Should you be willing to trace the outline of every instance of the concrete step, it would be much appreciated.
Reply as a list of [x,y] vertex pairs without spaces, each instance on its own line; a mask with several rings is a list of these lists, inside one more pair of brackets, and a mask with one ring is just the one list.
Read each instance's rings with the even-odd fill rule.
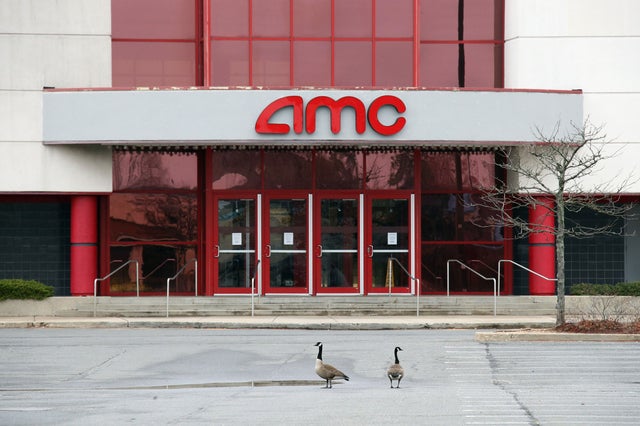
[[[262,296],[253,298],[253,315],[286,316],[333,315],[337,316],[360,315],[415,315],[418,301],[416,297],[410,296]],[[203,297],[170,297],[169,302],[169,311],[171,316],[230,316],[251,314],[251,296],[227,296]],[[492,315],[494,311],[494,296],[421,296],[419,302],[420,315]],[[142,317],[147,316],[166,316],[166,297],[143,297],[98,297],[95,301],[96,316]],[[497,315],[555,315],[555,296],[500,296],[496,300]],[[74,305],[67,301],[55,315],[76,317],[93,316],[94,310],[94,297],[70,298],[77,301]]]

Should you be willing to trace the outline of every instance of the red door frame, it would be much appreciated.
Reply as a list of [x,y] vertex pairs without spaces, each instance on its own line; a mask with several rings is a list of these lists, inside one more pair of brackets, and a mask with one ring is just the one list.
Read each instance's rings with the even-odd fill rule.
[[[362,209],[361,202],[362,191],[351,191],[326,191],[316,192],[313,200],[314,204],[313,221],[313,283],[312,281],[313,294],[360,294],[363,284],[360,279],[363,275],[360,270],[361,266],[360,257],[362,254],[360,249],[363,236],[361,230],[361,222],[363,219],[360,213]],[[358,287],[338,287],[322,288],[322,269],[321,260],[322,226],[321,203],[322,199],[355,199],[357,212],[356,214],[357,240],[357,275],[359,278]]]
[[[309,255],[311,250],[309,236],[309,216],[311,213],[309,202],[309,191],[291,190],[264,191],[262,197],[262,233],[261,262],[260,266],[262,273],[261,277],[262,283],[262,294],[309,294],[310,284],[310,266]],[[271,215],[270,200],[292,200],[305,200],[304,248],[305,252],[305,287],[272,287],[270,281],[271,256],[273,251],[271,241]]]
[[[219,264],[217,260],[219,253],[219,231],[218,208],[218,201],[222,199],[225,200],[245,200],[249,199],[254,200],[255,205],[255,209],[254,213],[256,222],[255,225],[255,247],[253,247],[255,255],[255,259],[258,259],[259,249],[258,244],[259,240],[258,236],[259,228],[260,213],[258,203],[258,194],[254,191],[235,191],[231,192],[219,192],[212,195],[211,200],[212,219],[211,224],[212,231],[209,243],[211,248],[211,273],[210,277],[212,292],[214,294],[251,294],[251,287],[220,287],[218,280],[219,274]],[[253,266],[255,279],[255,291],[258,292],[258,281],[257,283],[258,272],[257,267],[259,266],[256,261]]]
[[[413,254],[411,244],[413,231],[411,220],[411,207],[412,209],[411,197],[412,191],[396,190],[383,190],[379,191],[369,191],[365,193],[364,228],[364,243],[365,251],[364,255],[365,279],[365,293],[372,295],[389,293],[389,287],[373,287],[373,249],[373,226],[372,213],[373,201],[379,199],[402,199],[407,201],[407,257],[409,264],[403,265],[409,272],[412,270]],[[407,276],[402,272],[402,279],[407,281],[407,287],[394,287],[390,290],[392,294],[411,294],[412,285],[411,278]]]

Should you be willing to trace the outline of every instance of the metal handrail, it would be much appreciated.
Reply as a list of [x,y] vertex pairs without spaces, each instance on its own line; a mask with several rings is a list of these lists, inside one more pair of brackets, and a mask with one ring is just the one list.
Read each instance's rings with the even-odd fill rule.
[[492,271],[497,273],[497,270],[493,269],[491,265],[489,265],[483,261],[478,259],[473,259],[468,262],[470,263],[477,263],[484,266]]
[[255,279],[260,263],[260,259],[258,259],[256,263],[253,276],[251,278],[251,315],[253,318],[254,314],[254,304],[255,284]]
[[461,265],[465,269],[467,269],[475,274],[484,280],[493,281],[494,297],[494,317],[497,313],[497,299],[496,278],[489,278],[484,276],[477,271],[465,264],[459,260],[455,259],[448,259],[447,262],[447,297],[449,296],[450,290],[449,292],[450,286],[450,275],[449,271],[451,262],[455,262]]
[[420,304],[420,294],[421,290],[420,286],[420,282],[419,278],[416,277],[409,273],[407,269],[400,263],[400,261],[392,256],[388,258],[396,262],[401,269],[405,272],[408,277],[415,281],[416,281],[416,293],[417,297],[416,308],[416,316],[419,316]]
[[484,266],[490,270],[498,275],[497,293],[497,297],[500,297],[500,276],[499,269],[497,270],[494,269],[489,265],[481,260],[475,259],[473,259],[468,262],[470,263],[477,263]]
[[102,278],[98,278],[94,279],[94,318],[97,313],[97,284],[99,281],[103,281],[109,278],[126,266],[132,262],[136,264],[136,289],[137,297],[139,297],[139,263],[136,259],[131,259],[126,262],[110,273]]
[[421,265],[422,269],[427,271],[431,276],[433,278],[436,280],[440,280],[443,278],[439,276],[438,276],[433,272],[423,263],[421,263]]
[[150,276],[158,270],[167,263],[171,261],[175,262],[176,260],[177,259],[169,258],[167,259],[166,259],[160,264],[145,276],[142,277],[142,280],[144,280]]
[[500,288],[500,270],[502,262],[508,262],[528,271],[529,272],[539,277],[549,281],[557,281],[557,278],[549,278],[538,273],[512,260],[506,259],[502,259],[498,261],[498,288]]
[[167,278],[166,297],[166,317],[169,318],[169,295],[170,281],[176,279],[185,269],[193,260],[195,262],[195,266],[194,277],[195,281],[196,295],[197,297],[197,282],[198,270],[197,265],[198,263],[196,258],[192,258],[183,265],[177,272],[173,277]]
[[440,276],[438,276],[433,272],[423,263],[421,263],[422,270],[427,272],[435,281],[435,282],[442,281],[442,277]]

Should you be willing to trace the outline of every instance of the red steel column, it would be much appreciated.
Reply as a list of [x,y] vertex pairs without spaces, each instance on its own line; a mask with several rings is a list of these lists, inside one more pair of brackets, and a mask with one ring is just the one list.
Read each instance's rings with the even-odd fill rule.
[[[532,232],[529,236],[529,269],[530,269],[545,277],[552,278],[556,278],[555,264],[555,235],[553,231],[555,223],[555,219],[553,209],[553,200],[545,197],[538,198],[538,204],[529,208],[529,222],[532,229],[537,232]],[[556,282],[545,279],[530,273],[529,276],[529,293],[532,295],[555,295],[555,290]]]
[[70,264],[70,288],[72,296],[94,295],[93,283],[98,273],[97,263],[98,257],[98,204],[96,196],[74,196],[71,200],[71,220],[70,241],[71,245]]

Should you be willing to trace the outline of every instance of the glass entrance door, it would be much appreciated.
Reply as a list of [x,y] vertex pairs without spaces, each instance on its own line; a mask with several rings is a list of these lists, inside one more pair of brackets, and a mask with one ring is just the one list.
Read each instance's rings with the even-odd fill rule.
[[257,216],[256,198],[215,198],[214,203],[215,221],[213,265],[215,279],[214,291],[220,293],[251,293],[252,278],[255,278],[256,256]]
[[265,227],[262,276],[265,287],[265,292],[278,293],[308,293],[308,287],[308,203],[307,198],[281,198],[267,197],[265,204]]
[[401,264],[407,271],[411,270],[409,263],[411,258],[410,253],[410,207],[409,198],[370,198],[367,203],[368,219],[365,262],[367,287],[368,293],[409,293],[411,289],[410,279],[400,266]]
[[322,197],[314,203],[316,207],[314,232],[315,232],[314,256],[315,292],[320,293],[356,293],[360,291],[359,284],[359,227],[359,204],[358,199],[355,195],[353,198],[326,198]]

